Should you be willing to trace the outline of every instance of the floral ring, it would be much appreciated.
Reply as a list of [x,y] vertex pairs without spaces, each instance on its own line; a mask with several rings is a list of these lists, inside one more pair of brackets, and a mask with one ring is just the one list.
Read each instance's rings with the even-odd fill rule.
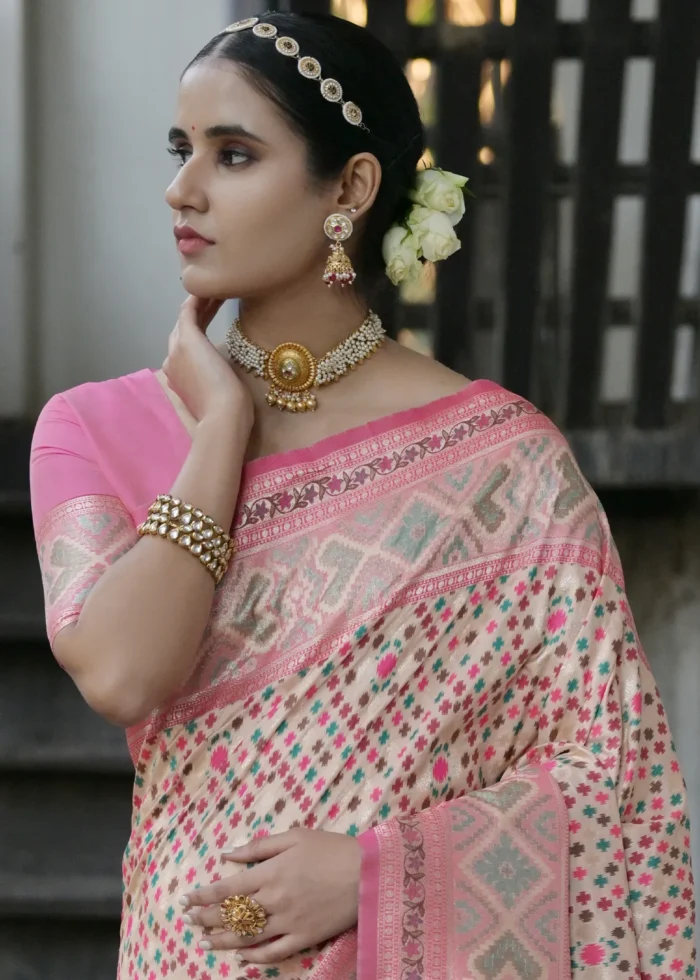
[[263,907],[254,899],[247,896],[235,895],[224,900],[220,906],[220,916],[225,929],[242,938],[252,938],[261,934],[267,925],[267,915]]

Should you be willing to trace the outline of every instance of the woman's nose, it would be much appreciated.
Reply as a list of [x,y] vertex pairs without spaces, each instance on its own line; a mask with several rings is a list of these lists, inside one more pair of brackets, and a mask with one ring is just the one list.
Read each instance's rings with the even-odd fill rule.
[[207,210],[207,197],[201,182],[197,175],[197,169],[192,158],[182,166],[166,191],[165,200],[172,210],[183,210],[189,207],[199,211]]

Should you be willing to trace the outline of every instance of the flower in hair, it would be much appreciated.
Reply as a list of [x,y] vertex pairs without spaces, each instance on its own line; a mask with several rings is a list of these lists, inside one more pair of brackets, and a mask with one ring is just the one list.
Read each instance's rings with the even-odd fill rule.
[[410,230],[400,225],[394,225],[385,236],[383,242],[383,255],[386,266],[386,273],[394,285],[398,285],[401,281],[411,281],[417,278],[421,269],[421,264],[419,259],[420,245],[418,241]]
[[465,202],[463,190],[467,182],[467,177],[434,168],[430,168],[418,172],[415,189],[409,193],[410,199],[417,204],[443,213],[447,215],[452,226],[456,225],[464,215],[465,209]]
[[453,228],[448,215],[437,210],[415,204],[406,220],[414,236],[419,242],[422,257],[428,261],[435,262],[445,259],[461,248],[461,244]]
[[416,184],[409,196],[414,203],[403,223],[392,227],[385,236],[383,244],[383,254],[386,265],[386,273],[394,285],[417,278],[420,272],[422,261],[436,262],[445,259],[462,247],[453,227],[460,221],[465,211],[464,190],[468,178],[436,168],[428,168],[417,173]]

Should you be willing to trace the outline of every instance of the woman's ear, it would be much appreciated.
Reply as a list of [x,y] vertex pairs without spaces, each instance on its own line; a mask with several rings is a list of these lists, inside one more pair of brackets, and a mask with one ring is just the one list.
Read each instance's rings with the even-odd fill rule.
[[381,184],[382,174],[381,166],[377,158],[371,153],[362,153],[356,155],[349,160],[344,169],[341,179],[341,189],[336,201],[338,209],[345,209],[356,208],[353,219],[357,220],[371,208],[376,198]]

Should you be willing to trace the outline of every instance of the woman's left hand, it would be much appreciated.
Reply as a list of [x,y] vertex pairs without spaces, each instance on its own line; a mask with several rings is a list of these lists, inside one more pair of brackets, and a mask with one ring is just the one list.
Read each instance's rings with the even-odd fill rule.
[[185,894],[181,899],[185,921],[207,928],[221,929],[220,904],[231,895],[247,895],[259,903],[267,914],[267,926],[261,934],[251,939],[240,938],[228,930],[210,934],[199,944],[201,948],[217,950],[236,950],[242,960],[257,964],[277,963],[301,951],[338,935],[357,923],[361,854],[360,845],[355,838],[340,833],[294,829],[278,835],[257,838],[223,856],[227,860],[246,863],[261,862],[239,874]]

